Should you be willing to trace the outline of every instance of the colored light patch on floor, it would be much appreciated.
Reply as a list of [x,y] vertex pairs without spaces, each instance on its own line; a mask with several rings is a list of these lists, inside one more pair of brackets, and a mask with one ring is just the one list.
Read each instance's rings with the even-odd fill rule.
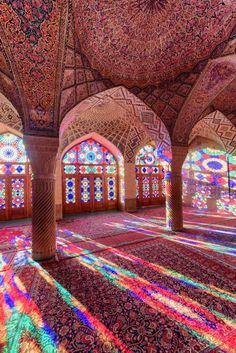
[[[233,248],[234,230],[232,218],[220,219],[221,225],[215,225],[215,215],[207,214],[205,218],[189,209],[184,213],[190,228],[183,233],[171,233],[164,230],[162,225],[164,209],[145,210],[145,216],[133,215],[115,215],[89,216],[80,227],[80,218],[59,223],[57,244],[58,248],[57,260],[46,263],[43,267],[31,260],[29,226],[1,229],[3,249],[1,256],[0,289],[3,282],[4,313],[0,311],[1,327],[4,327],[1,344],[9,349],[9,341],[14,341],[14,352],[20,352],[24,349],[49,352],[47,349],[42,350],[42,342],[50,342],[49,347],[57,351],[60,344],[61,352],[79,351],[90,353],[94,351],[118,353],[138,351],[144,353],[161,349],[168,353],[176,350],[181,353],[194,352],[234,352],[235,342],[235,284],[236,272],[227,267],[227,262],[220,267],[217,261],[220,256],[235,258],[234,253],[228,254]],[[97,219],[97,222],[103,221],[96,233],[94,225],[86,231],[86,224]],[[22,291],[28,307],[25,307],[17,296],[17,288]],[[211,257],[206,256],[207,251],[217,254]],[[199,221],[199,229],[197,224],[193,227],[194,219]],[[14,277],[7,277],[10,272]],[[10,324],[6,325],[8,317]]]
[[[72,244],[68,243],[67,252],[78,256],[79,263],[90,269],[102,275],[114,285],[123,290],[127,290],[131,295],[155,309],[167,315],[172,319],[183,326],[202,339],[208,340],[210,344],[214,344],[228,350],[230,352],[234,352],[234,345],[236,341],[236,325],[228,318],[222,318],[222,315],[213,314],[197,303],[185,297],[180,297],[175,295],[170,291],[164,289],[160,286],[151,283],[131,272],[116,266],[112,262],[108,261],[102,257],[97,257],[93,255],[88,255],[84,256],[82,251]],[[218,320],[222,321],[221,325]]]

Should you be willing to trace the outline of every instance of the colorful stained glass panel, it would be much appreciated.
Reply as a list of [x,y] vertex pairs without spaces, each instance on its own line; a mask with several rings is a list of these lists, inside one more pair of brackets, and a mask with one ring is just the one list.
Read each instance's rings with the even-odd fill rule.
[[84,178],[81,178],[81,201],[82,203],[86,203],[90,202],[90,179],[86,177],[82,177]]
[[7,174],[7,171],[8,169],[5,164],[1,164],[0,167],[0,174],[2,175]]
[[19,208],[24,207],[24,179],[22,179],[16,178],[18,179],[12,179],[12,208]]
[[66,203],[69,204],[74,204],[76,201],[75,184],[75,178],[66,178]]
[[79,173],[82,174],[102,174],[103,172],[103,167],[101,166],[91,166],[85,165],[83,166],[79,166]]
[[14,175],[19,174],[25,174],[26,172],[26,168],[24,164],[16,164],[6,163],[4,164],[0,164],[0,174]]
[[152,197],[157,198],[159,197],[159,178],[155,177],[152,177]]
[[103,162],[103,149],[102,145],[95,141],[91,139],[90,139],[83,142],[77,146],[78,148],[78,162],[81,164],[102,164]]
[[63,163],[67,163],[69,164],[76,163],[77,161],[77,147],[75,146],[66,153],[63,158]]
[[6,183],[5,179],[0,179],[0,209],[5,209],[6,207]]
[[113,166],[110,165],[106,167],[106,173],[111,174],[115,174],[117,171],[117,169],[115,165]]
[[[221,198],[222,200],[217,203],[220,209],[228,197],[222,197],[224,191],[228,196],[230,186],[235,187],[234,182],[231,183],[231,168],[234,169],[234,160],[230,155],[226,155],[225,151],[209,148],[202,148],[204,149],[194,150],[189,153],[183,166],[183,177],[184,183],[183,183],[184,194],[186,195],[190,194],[193,201],[193,206],[202,209],[207,209],[207,198],[212,197],[216,199]],[[191,192],[188,183],[184,182],[188,179],[196,182],[197,187]],[[192,173],[190,177],[190,172]]]
[[64,173],[67,174],[75,174],[76,172],[76,166],[74,165],[64,165]]
[[157,174],[159,173],[159,169],[158,167],[154,167],[149,166],[145,167],[141,167],[141,173],[144,174],[149,174],[149,175],[153,174]]
[[109,177],[107,178],[108,194],[108,200],[116,200],[116,181],[115,177]]
[[149,198],[150,196],[150,190],[149,177],[143,177],[142,179],[143,193],[143,197],[145,198]]
[[113,155],[105,148],[103,148],[104,150],[104,163],[109,165],[113,165],[116,164],[116,161]]
[[157,165],[160,163],[157,150],[153,146],[149,145],[147,145],[140,150],[136,157],[136,165]]
[[16,162],[21,163],[25,163],[27,160],[26,152],[25,147],[23,141],[23,139],[15,135],[9,133],[5,133],[0,135],[0,162],[8,162],[12,163]]
[[100,202],[103,201],[103,188],[102,177],[95,177],[94,180],[94,199],[96,202]]
[[88,139],[88,140],[82,142],[70,150],[64,155],[63,162],[72,164],[73,163],[78,163],[84,165],[105,165],[103,164],[110,165],[115,165],[116,161],[112,153],[110,152],[98,142],[92,139]]

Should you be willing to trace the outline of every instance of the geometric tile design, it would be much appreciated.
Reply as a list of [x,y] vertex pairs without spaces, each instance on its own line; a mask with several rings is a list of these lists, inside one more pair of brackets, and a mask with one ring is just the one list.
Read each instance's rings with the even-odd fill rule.
[[236,153],[236,128],[232,123],[225,115],[218,111],[215,111],[202,119],[195,125],[191,133],[189,141],[189,146],[194,139],[198,136],[206,138],[213,140],[224,147],[225,151],[230,154],[235,155]]
[[227,152],[234,155],[236,152],[236,130],[235,126],[231,123],[231,121],[226,118],[221,112],[217,111],[205,117],[203,120],[211,129],[215,131],[220,138],[224,145]]
[[67,21],[68,2],[62,1],[42,0],[40,1],[1,1],[0,21],[1,23],[1,37],[4,47],[7,48],[11,61],[11,66],[14,70],[15,83],[23,99],[25,116],[25,128],[27,132],[32,131],[37,134],[48,134],[55,135],[57,131],[58,115],[58,95],[60,92],[62,65],[64,56],[65,36]]
[[[222,146],[224,148],[223,142],[222,142],[221,138],[217,135],[216,131],[207,124],[204,119],[201,119],[194,127],[190,135],[189,141],[188,145],[192,147],[192,144],[196,138],[200,137],[206,139],[213,141],[218,145]],[[208,147],[208,143],[211,141],[208,141],[207,145]]]
[[[209,1],[187,0],[133,0],[113,1],[112,6],[108,0],[100,0],[98,5],[96,0],[84,1],[75,1],[74,13],[81,15],[75,17],[75,28],[85,55],[89,58],[91,65],[99,70],[102,75],[109,78],[117,85],[136,85],[142,87],[146,85],[172,80],[183,71],[189,71],[202,59],[208,57],[218,44],[225,40],[235,24],[234,17],[235,5],[233,0],[224,1],[212,0],[209,7]],[[160,3],[162,10],[157,9]]]
[[187,99],[186,100],[184,105],[180,112],[173,131],[173,143],[177,145],[187,145],[191,131],[194,126],[199,120],[202,115],[212,101],[234,80],[236,71],[236,63],[234,55],[229,55],[215,60],[209,61],[206,68],[201,75]]
[[22,131],[23,128],[21,119],[20,118],[16,112],[16,111],[11,108],[10,104],[4,102],[0,102],[0,123],[2,123],[18,131]]
[[145,126],[134,116],[132,114],[110,98],[105,97],[105,104],[102,98],[96,102],[93,102],[93,106],[87,109],[79,115],[73,115],[73,118],[61,134],[61,150],[79,138],[84,136],[87,134],[94,132],[105,138],[116,146],[120,151],[124,157],[126,162],[131,162],[135,160],[135,156],[138,150],[142,145],[150,142],[151,138]]
[[126,89],[122,87],[118,87],[106,91],[87,99],[67,114],[61,125],[61,132],[62,148],[64,148],[70,143],[82,136],[90,132],[97,132],[118,147],[124,156],[126,161],[133,161],[136,153],[138,149],[148,142],[155,141],[158,147],[166,147],[170,146],[170,139],[167,130],[161,120],[145,104]]

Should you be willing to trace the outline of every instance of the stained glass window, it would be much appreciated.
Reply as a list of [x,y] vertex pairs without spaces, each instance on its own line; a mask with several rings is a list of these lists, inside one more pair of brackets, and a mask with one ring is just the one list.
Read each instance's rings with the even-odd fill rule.
[[148,145],[147,145],[140,150],[136,157],[136,165],[159,165],[160,161],[158,156],[157,151],[154,146]]
[[81,201],[84,203],[86,203],[90,201],[90,179],[88,177],[85,177],[81,178]]
[[80,166],[79,169],[79,173],[82,174],[102,174],[103,172],[103,167],[101,166],[93,166],[83,165],[85,166]]
[[148,177],[144,177],[142,178],[143,190],[143,197],[145,198],[149,198],[150,196],[150,186],[149,179]]
[[94,180],[94,198],[96,202],[100,202],[103,201],[103,186],[102,177],[95,177]]
[[[66,202],[65,207],[66,212],[77,212],[100,209],[108,205],[107,201],[116,201],[117,197],[116,185],[117,183],[117,163],[112,153],[98,142],[92,139],[88,139],[71,148],[64,156],[63,160],[64,166],[64,189],[66,194],[65,197]],[[67,183],[68,178],[74,176],[75,180],[72,190],[68,188]],[[115,202],[109,202],[109,208],[116,207]],[[75,189],[79,187],[79,192]],[[72,202],[75,204],[70,207]],[[70,197],[72,201],[68,202]]]
[[106,173],[109,174],[116,174],[117,170],[116,166],[114,165],[110,165],[106,167]]
[[4,164],[0,164],[0,174],[5,174],[9,175],[14,174],[12,175],[19,174],[25,174],[26,172],[26,168],[24,164],[14,164],[6,163]]
[[24,179],[20,179],[16,178],[17,179],[12,179],[12,207],[15,208],[19,208],[24,207]]
[[138,205],[142,206],[145,205],[155,205],[163,202],[164,200],[162,190],[162,184],[163,174],[162,170],[163,168],[161,159],[159,155],[159,151],[154,147],[150,145],[147,145],[140,150],[136,157],[136,196]]
[[76,200],[75,189],[75,178],[66,178],[66,203],[69,204],[74,204]]
[[69,164],[76,163],[84,165],[92,165],[90,164],[99,165],[109,165],[116,164],[116,162],[114,156],[103,146],[98,142],[92,139],[88,139],[88,140],[82,142],[68,151],[64,156],[63,161],[64,163]]
[[63,162],[65,163],[72,164],[77,162],[77,146],[75,146],[66,153],[63,158]]
[[116,179],[113,177],[108,177],[107,181],[108,185],[108,200],[116,200]]
[[75,174],[76,172],[76,166],[72,165],[64,165],[64,173],[67,174]]
[[[0,208],[7,209],[2,219],[7,219],[14,218],[15,215],[20,216],[22,215],[27,216],[31,206],[30,197],[27,196],[28,186],[30,183],[30,168],[26,153],[25,147],[22,138],[10,133],[5,133],[0,135],[0,175],[5,177],[0,179]],[[18,213],[18,209],[22,209],[23,207],[24,209],[23,213],[22,210]]]
[[[202,148],[202,149],[190,151],[183,166],[183,194],[188,195],[192,197],[192,205],[200,209],[207,209],[207,200],[209,197],[217,199],[217,205],[218,209],[235,211],[230,205],[236,201],[236,197],[234,195],[234,191],[236,188],[236,182],[235,178],[236,174],[236,158],[230,155],[227,155],[225,151],[209,148]],[[195,189],[191,191],[189,185],[195,181]]]
[[5,179],[0,179],[0,209],[5,209],[6,207],[6,184]]
[[0,163],[10,162],[11,163],[15,162],[18,163],[26,163],[27,159],[26,154],[25,147],[23,143],[23,139],[15,135],[9,133],[5,133],[0,135]]
[[152,196],[155,198],[159,197],[159,178],[157,177],[152,177]]

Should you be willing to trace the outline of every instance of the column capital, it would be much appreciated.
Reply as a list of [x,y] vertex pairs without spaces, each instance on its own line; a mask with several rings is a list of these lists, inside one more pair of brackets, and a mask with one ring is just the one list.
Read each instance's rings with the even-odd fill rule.
[[59,138],[38,136],[24,135],[24,140],[27,153],[31,163],[33,174],[34,179],[37,178],[54,178],[55,174],[55,165],[56,157],[58,152],[59,144]]
[[58,151],[59,145],[59,138],[57,137],[40,136],[24,135],[24,141],[27,149],[28,146],[30,150],[31,151],[36,153],[40,152],[45,153],[53,153],[56,155]]
[[172,146],[172,160],[171,167],[173,175],[175,173],[180,174],[182,171],[182,166],[187,155],[188,151],[188,147],[184,146]]
[[180,157],[185,158],[187,154],[189,149],[188,146],[177,146],[173,145],[172,147],[171,145],[172,155],[180,158],[182,158]]

